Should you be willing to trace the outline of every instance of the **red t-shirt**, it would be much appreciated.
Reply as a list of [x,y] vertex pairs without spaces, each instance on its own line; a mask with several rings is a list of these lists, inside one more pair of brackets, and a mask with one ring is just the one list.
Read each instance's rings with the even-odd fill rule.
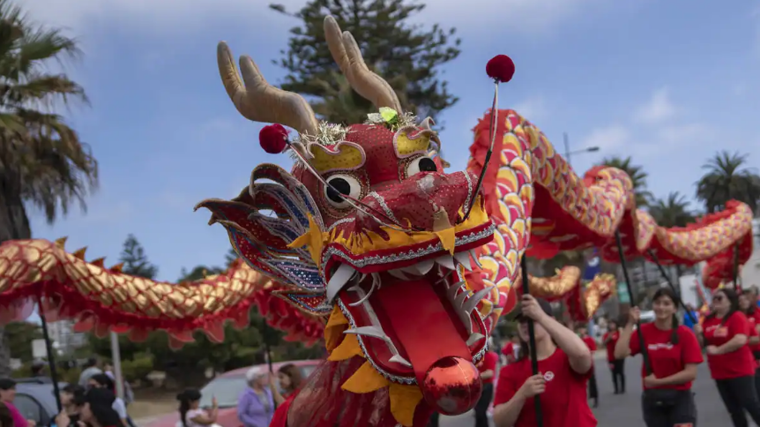
[[[732,352],[724,354],[707,356],[708,364],[713,379],[728,379],[754,375],[755,371],[755,364],[753,355],[748,345],[743,346]],[[722,324],[722,320],[715,317],[704,320],[703,327],[704,335],[707,345],[720,346],[729,341],[739,333],[750,337],[750,324],[745,315],[739,311],[735,312]]]
[[[593,373],[593,366],[586,374],[579,374],[572,370],[567,355],[558,347],[554,353],[546,359],[538,361],[538,368],[546,380],[546,390],[540,397],[543,413],[543,427],[597,427],[597,422],[588,405],[586,390],[587,381]],[[530,359],[527,357],[515,363],[505,366],[500,373],[494,399],[495,406],[509,401],[532,374]],[[514,427],[536,427],[534,397],[526,400]]]
[[580,338],[583,340],[583,341],[587,346],[591,352],[595,352],[597,349],[597,345],[595,341],[591,336],[587,335]]
[[[749,337],[754,337],[759,336],[756,329],[756,325],[760,323],[760,309],[756,309],[751,315],[746,316],[748,320],[750,328],[750,333]],[[754,352],[756,351],[760,351],[760,344],[750,345],[750,350]]]
[[[678,344],[672,344],[673,330],[659,330],[654,323],[641,324],[641,332],[643,336],[653,373],[658,378],[665,378],[682,371],[686,364],[698,364],[703,362],[702,353],[695,334],[689,328],[682,325],[677,328]],[[634,331],[630,339],[629,347],[632,355],[640,354],[641,350],[638,335],[639,331]],[[692,382],[682,384],[654,387],[680,390],[691,390]],[[642,362],[642,379],[647,375],[645,366]]]
[[278,406],[273,415],[272,421],[270,422],[269,427],[287,427],[288,411],[292,402],[294,398],[297,393],[292,393],[285,401],[282,405]]
[[604,334],[603,338],[603,342],[605,342],[607,357],[608,362],[612,362],[615,361],[614,351],[620,335],[619,331],[615,331],[613,332],[608,332]]
[[495,378],[497,365],[498,361],[498,354],[492,351],[487,351],[484,355],[477,367],[481,374],[488,370],[492,370],[493,374],[489,379],[482,378],[482,383],[493,383]]

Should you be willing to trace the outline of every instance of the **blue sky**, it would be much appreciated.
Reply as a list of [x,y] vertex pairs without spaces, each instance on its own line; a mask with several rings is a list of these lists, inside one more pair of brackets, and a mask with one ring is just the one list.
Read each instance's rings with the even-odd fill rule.
[[[594,145],[602,150],[573,157],[573,166],[580,174],[607,155],[630,155],[650,173],[649,187],[657,197],[676,190],[691,197],[703,162],[720,148],[750,153],[751,165],[760,165],[760,79],[760,1],[740,0],[718,4],[708,0],[632,1],[573,0],[428,0],[428,9],[417,20],[457,27],[463,40],[463,55],[445,67],[445,76],[461,102],[441,115],[447,126],[441,137],[449,160],[457,170],[463,168],[476,121],[490,105],[493,87],[483,72],[486,61],[495,54],[506,53],[515,60],[517,71],[513,80],[500,90],[500,108],[514,108],[542,128],[561,150],[563,132],[568,132],[573,150]],[[136,235],[159,268],[161,280],[177,280],[182,267],[221,264],[230,244],[221,226],[207,226],[208,214],[191,210],[203,198],[231,198],[247,184],[251,170],[261,162],[276,162],[289,167],[289,157],[266,155],[258,145],[259,124],[249,122],[238,114],[222,88],[216,67],[215,48],[218,40],[226,40],[236,55],[251,54],[269,81],[277,84],[285,73],[270,63],[286,45],[288,29],[298,23],[268,10],[267,1],[253,0],[108,0],[27,0],[22,3],[35,20],[68,28],[67,32],[81,40],[86,56],[67,70],[87,90],[93,106],[73,108],[66,114],[100,161],[101,186],[88,200],[87,214],[75,210],[49,227],[39,213],[32,210],[34,237],[52,239],[69,235],[68,250],[88,246],[88,258],[104,256],[114,264],[128,232]],[[283,0],[292,9],[305,3],[297,0]]]

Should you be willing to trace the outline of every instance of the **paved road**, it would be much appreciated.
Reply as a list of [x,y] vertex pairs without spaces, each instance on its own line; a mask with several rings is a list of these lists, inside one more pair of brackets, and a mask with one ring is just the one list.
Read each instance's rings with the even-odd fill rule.
[[[640,375],[641,365],[640,358],[628,359],[626,363],[627,389],[627,395],[615,395],[610,373],[603,355],[597,353],[597,365],[596,369],[597,380],[600,390],[600,405],[594,412],[598,420],[598,427],[643,427],[640,407],[641,385]],[[698,422],[699,427],[709,427],[730,426],[730,419],[711,379],[706,364],[702,364],[699,369],[698,378],[693,387],[699,413]],[[457,417],[440,417],[440,427],[474,427],[474,419],[472,413],[468,413]],[[153,419],[136,420],[138,426],[143,426]],[[750,426],[756,426],[750,422]]]
[[[594,412],[598,420],[598,427],[640,427],[644,425],[641,417],[640,400],[642,391],[640,376],[641,365],[640,358],[626,360],[627,393],[623,395],[615,395],[610,373],[604,359],[598,360],[596,370],[597,380],[600,390],[600,398],[599,407]],[[704,427],[731,426],[731,421],[714,384],[710,377],[706,364],[702,364],[699,369],[698,378],[693,387],[698,409],[698,427]],[[473,415],[469,413],[456,417],[441,417],[440,427],[474,427]],[[750,426],[756,426],[751,421]]]

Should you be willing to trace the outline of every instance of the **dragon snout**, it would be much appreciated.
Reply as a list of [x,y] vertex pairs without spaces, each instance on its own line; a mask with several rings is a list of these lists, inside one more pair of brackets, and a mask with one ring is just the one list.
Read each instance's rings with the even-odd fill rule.
[[456,224],[460,210],[472,201],[473,183],[473,178],[461,172],[450,174],[428,173],[415,175],[403,181],[398,185],[370,193],[364,200],[366,204],[388,216],[395,221],[402,224],[409,224],[418,229],[431,231],[447,221],[451,225]]

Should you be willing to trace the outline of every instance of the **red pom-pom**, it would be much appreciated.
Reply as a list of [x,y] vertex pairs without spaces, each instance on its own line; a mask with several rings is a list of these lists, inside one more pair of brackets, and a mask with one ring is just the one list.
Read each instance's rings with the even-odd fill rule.
[[278,154],[284,151],[287,146],[288,131],[280,124],[271,124],[262,128],[259,135],[260,143],[265,152],[272,154]]
[[486,70],[488,76],[500,83],[505,83],[511,80],[515,71],[515,66],[511,58],[506,55],[498,55],[487,61]]

